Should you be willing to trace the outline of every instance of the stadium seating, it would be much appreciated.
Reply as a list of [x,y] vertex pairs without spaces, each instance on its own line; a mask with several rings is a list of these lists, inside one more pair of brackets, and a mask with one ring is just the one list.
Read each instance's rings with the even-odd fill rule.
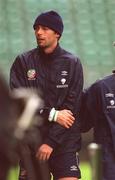
[[115,0],[104,1],[106,0],[70,0],[72,1],[64,0],[30,0],[0,0],[0,22],[1,26],[0,31],[0,63],[4,71],[8,76],[10,67],[15,57],[20,53],[36,46],[36,42],[34,36],[34,32],[32,26],[34,20],[38,13],[44,11],[53,9],[58,11],[62,16],[64,20],[65,29],[61,41],[61,45],[66,49],[76,54],[80,57],[84,67],[85,80],[87,85],[94,81],[94,80],[103,76],[106,74],[111,73],[112,68],[115,66],[115,62],[114,58],[115,54],[115,50],[112,44],[114,40],[115,36],[115,7]]

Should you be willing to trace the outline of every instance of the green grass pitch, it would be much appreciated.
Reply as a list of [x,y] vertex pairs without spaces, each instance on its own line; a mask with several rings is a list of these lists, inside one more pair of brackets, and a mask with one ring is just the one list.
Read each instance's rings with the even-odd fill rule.
[[[80,166],[81,172],[82,177],[81,180],[91,180],[91,172],[90,165],[86,162],[81,162]],[[9,173],[7,180],[18,180],[18,172],[19,172],[18,168],[12,168]]]

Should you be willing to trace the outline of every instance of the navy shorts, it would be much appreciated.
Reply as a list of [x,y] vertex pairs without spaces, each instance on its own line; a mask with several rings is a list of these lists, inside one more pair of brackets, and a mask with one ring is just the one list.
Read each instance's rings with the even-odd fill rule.
[[79,167],[79,160],[78,153],[71,152],[73,153],[69,153],[61,154],[56,156],[52,156],[49,161],[50,171],[53,175],[54,180],[56,180],[60,178],[68,177],[72,177],[81,178],[81,175]]

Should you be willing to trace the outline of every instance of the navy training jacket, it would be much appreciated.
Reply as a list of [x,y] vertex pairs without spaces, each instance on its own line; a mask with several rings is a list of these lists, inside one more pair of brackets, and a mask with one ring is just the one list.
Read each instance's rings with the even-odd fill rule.
[[115,151],[115,74],[113,74],[111,75],[106,77],[98,81],[97,81],[87,89],[84,91],[82,101],[81,116],[82,128],[82,132],[85,132],[89,130],[89,129],[93,127],[94,129],[94,138],[95,142],[100,144],[104,147],[109,147],[110,149],[114,149],[114,153]]
[[[43,137],[43,142],[49,145],[54,148],[53,154],[58,153],[68,152],[79,151],[81,146],[80,126],[79,117],[79,113],[81,101],[81,97],[83,85],[83,75],[82,66],[79,59],[70,53],[66,51],[59,46],[58,45],[52,54],[46,55],[38,48],[33,49],[18,56],[14,62],[11,68],[10,77],[10,85],[11,89],[16,88],[23,87],[27,87],[40,89],[43,94],[44,103],[45,103],[42,115],[45,119],[44,130],[42,131]],[[70,129],[67,129],[54,122],[49,122],[48,119],[49,113],[52,107],[53,107],[57,110],[69,109],[73,112],[75,117],[77,116],[77,119],[74,124]]]

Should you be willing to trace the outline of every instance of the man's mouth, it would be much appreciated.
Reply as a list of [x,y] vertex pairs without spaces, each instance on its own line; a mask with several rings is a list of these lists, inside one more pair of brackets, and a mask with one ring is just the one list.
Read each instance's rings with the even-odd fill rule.
[[45,40],[43,38],[39,38],[38,40]]
[[42,38],[38,39],[38,43],[43,43],[44,41],[44,39],[40,39]]
[[38,41],[44,41],[46,39],[42,38],[38,38],[37,37]]

